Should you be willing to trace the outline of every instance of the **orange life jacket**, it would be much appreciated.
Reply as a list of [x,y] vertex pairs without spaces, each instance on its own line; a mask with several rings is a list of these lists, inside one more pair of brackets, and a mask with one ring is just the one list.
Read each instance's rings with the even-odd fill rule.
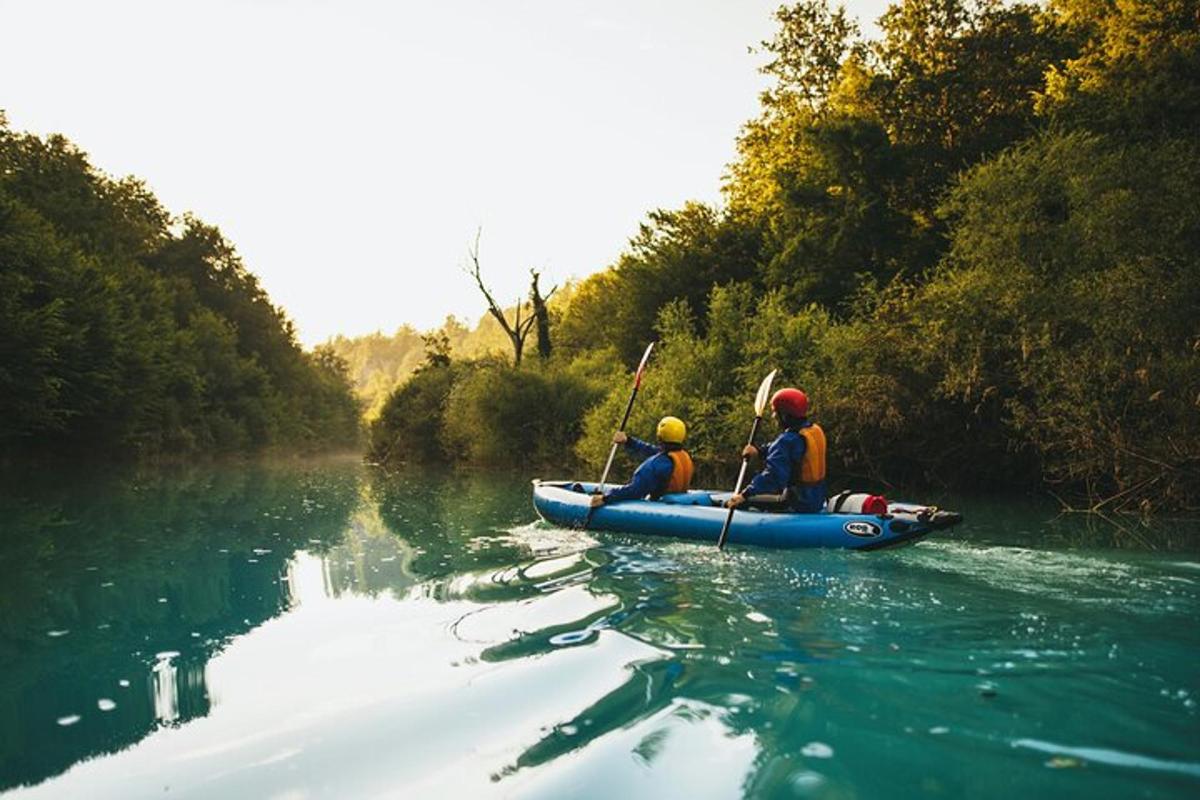
[[694,470],[693,462],[689,454],[683,449],[666,452],[673,462],[673,470],[669,481],[663,493],[685,492],[689,489]]
[[805,439],[806,445],[805,453],[800,466],[800,473],[797,481],[794,477],[794,482],[801,486],[812,486],[824,480],[826,476],[826,440],[822,429],[816,423],[798,430],[799,434]]

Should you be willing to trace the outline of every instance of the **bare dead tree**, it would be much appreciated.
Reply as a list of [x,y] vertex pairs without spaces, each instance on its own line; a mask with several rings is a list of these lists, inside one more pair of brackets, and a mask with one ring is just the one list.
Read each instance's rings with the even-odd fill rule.
[[558,287],[554,285],[544,297],[540,294],[539,285],[540,273],[531,268],[530,273],[532,278],[530,292],[530,301],[536,321],[539,357],[544,360],[549,359],[551,354],[550,319],[546,301],[548,301]]
[[520,367],[525,340],[537,319],[536,313],[522,319],[523,302],[519,297],[516,304],[515,319],[510,323],[504,311],[496,302],[482,280],[479,256],[479,242],[481,230],[477,230],[474,245],[468,252],[472,264],[464,269],[473,278],[488,304],[488,311],[495,318],[509,338],[514,350],[514,367]]

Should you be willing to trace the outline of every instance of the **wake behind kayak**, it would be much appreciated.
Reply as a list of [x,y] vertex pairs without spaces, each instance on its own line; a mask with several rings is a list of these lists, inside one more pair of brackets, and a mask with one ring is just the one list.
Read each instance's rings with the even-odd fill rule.
[[[806,514],[737,509],[734,513],[728,536],[729,543],[778,548],[832,547],[871,551],[913,543],[935,531],[948,529],[962,520],[961,514],[909,503],[894,502],[887,505],[887,513],[875,514],[819,512]],[[721,504],[730,493],[700,490],[665,495],[657,500],[633,500],[603,505],[589,512],[589,498],[596,485],[591,483],[534,480],[533,485],[533,504],[539,515],[548,522],[565,527],[680,538],[715,544],[728,512]]]

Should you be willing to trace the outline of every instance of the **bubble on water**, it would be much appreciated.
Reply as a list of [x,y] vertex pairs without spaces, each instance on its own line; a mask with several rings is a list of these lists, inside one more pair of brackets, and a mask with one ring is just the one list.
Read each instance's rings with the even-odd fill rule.
[[805,745],[801,750],[801,754],[807,757],[824,759],[831,758],[834,754],[833,748],[823,742],[813,741]]
[[819,773],[812,771],[801,771],[794,774],[789,780],[792,787],[798,794],[808,794],[816,791],[823,786],[826,780],[824,776]]
[[117,705],[114,701],[108,698],[100,698],[97,702],[98,709],[105,712],[114,710]]
[[78,723],[82,718],[78,715],[66,715],[68,716],[59,717],[56,721],[59,726],[67,727]]

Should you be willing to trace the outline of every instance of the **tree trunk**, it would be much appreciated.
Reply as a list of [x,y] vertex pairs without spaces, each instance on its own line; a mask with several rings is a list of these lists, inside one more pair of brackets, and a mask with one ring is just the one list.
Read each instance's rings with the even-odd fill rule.
[[548,295],[544,298],[540,295],[539,284],[540,273],[530,269],[532,279],[530,293],[530,299],[536,321],[538,350],[540,358],[546,360],[550,358],[552,348],[550,334],[550,319],[546,301],[558,287],[553,287]]

